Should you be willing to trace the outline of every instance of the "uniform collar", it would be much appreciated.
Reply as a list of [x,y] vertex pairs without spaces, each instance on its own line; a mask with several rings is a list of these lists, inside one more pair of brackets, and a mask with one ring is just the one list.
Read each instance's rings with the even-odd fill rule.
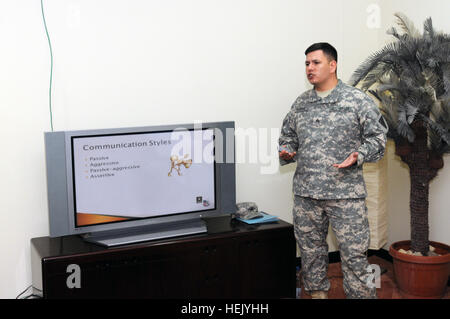
[[339,79],[337,84],[336,86],[329,95],[324,98],[319,97],[314,89],[309,90],[305,97],[305,101],[313,103],[315,102],[320,103],[334,103],[338,102],[341,98],[341,91],[342,93],[344,86],[345,88],[345,84]]

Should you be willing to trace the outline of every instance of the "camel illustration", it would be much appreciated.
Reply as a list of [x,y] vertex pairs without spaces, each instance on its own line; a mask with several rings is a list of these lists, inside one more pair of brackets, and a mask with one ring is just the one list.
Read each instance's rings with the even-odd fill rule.
[[168,174],[168,176],[171,176],[172,170],[175,169],[180,177],[181,175],[181,165],[183,165],[186,169],[190,167],[192,163],[192,159],[189,159],[189,155],[187,154],[185,155],[184,155],[183,159],[179,159],[177,155],[174,155],[170,157],[171,165],[170,170]]

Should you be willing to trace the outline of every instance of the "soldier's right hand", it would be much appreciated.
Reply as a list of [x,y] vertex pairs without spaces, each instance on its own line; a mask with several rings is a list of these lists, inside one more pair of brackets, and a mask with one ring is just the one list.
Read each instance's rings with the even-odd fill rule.
[[296,154],[296,152],[289,152],[285,150],[281,150],[279,153],[280,158],[282,158],[282,159],[287,161],[292,159]]

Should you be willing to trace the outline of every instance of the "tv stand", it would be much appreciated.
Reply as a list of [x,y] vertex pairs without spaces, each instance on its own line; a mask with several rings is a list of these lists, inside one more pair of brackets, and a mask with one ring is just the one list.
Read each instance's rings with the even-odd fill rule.
[[207,228],[205,222],[199,218],[185,221],[181,221],[177,223],[167,223],[167,227],[163,224],[158,224],[157,227],[151,225],[122,230],[113,230],[83,235],[81,236],[85,241],[101,245],[107,247],[112,247],[141,242],[146,241],[190,235],[202,233],[207,233]]
[[[78,236],[68,236],[56,238],[44,237],[31,239],[33,287],[42,290],[43,298],[175,298],[179,299],[196,298],[295,298],[296,288],[295,261],[296,251],[293,226],[283,221],[267,224],[249,225],[229,218],[212,218],[206,221],[208,233],[152,241],[109,248],[86,242]],[[69,276],[78,276],[80,287],[68,287]],[[78,268],[78,273],[73,272]]]

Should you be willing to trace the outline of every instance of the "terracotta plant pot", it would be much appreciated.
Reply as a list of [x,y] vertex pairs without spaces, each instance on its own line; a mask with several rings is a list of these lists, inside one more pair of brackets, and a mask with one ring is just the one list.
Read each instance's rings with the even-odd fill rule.
[[393,258],[394,274],[396,282],[404,297],[409,298],[442,298],[446,292],[448,279],[450,274],[450,246],[440,243],[430,241],[430,245],[436,248],[435,252],[441,256],[417,256],[405,254],[398,251],[399,249],[403,249],[407,251],[410,249],[410,241],[400,241],[391,245],[389,252]]

